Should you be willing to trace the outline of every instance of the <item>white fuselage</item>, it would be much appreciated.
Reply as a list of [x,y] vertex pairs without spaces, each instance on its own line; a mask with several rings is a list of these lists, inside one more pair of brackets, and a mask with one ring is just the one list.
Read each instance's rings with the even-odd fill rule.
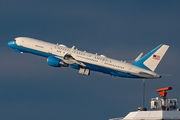
[[[124,62],[109,58],[106,57],[102,55],[92,54],[85,51],[80,51],[76,49],[74,49],[71,55],[75,58],[75,60],[79,61],[85,64],[88,70],[89,69],[95,71],[97,71],[109,74],[113,76],[127,77],[136,78],[159,78],[160,76],[154,72],[149,70],[144,69],[133,65],[129,63]],[[11,40],[11,46],[9,42],[8,44],[9,46],[21,52],[25,52],[34,54],[46,57],[53,56],[57,56],[60,58],[62,58],[64,56],[69,52],[71,48],[69,48],[63,45],[55,44],[50,43],[35,39],[24,37],[19,37],[15,39],[14,43],[13,44]]]

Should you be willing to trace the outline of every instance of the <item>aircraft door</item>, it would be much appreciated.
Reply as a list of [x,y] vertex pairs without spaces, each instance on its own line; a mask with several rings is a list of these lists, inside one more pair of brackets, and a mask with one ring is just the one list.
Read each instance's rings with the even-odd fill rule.
[[23,46],[24,40],[22,38],[21,40],[17,40],[16,43],[17,45],[22,46]]
[[102,58],[102,65],[105,61],[105,58]]
[[55,51],[57,47],[56,44],[54,47],[53,45],[49,47],[48,52],[48,53],[52,53],[50,54],[55,53]]
[[48,51],[48,53],[52,53],[53,48],[51,46]]
[[133,66],[129,66],[128,68],[128,72],[131,73],[133,73]]
[[22,38],[21,45],[22,47],[24,43],[24,40]]

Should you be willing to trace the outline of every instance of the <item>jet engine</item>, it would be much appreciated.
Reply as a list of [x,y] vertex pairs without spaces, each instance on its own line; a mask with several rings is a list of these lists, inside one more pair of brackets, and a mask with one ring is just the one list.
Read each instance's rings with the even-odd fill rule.
[[70,65],[66,63],[60,59],[53,56],[49,56],[47,59],[48,66],[49,65],[53,67],[67,67]]

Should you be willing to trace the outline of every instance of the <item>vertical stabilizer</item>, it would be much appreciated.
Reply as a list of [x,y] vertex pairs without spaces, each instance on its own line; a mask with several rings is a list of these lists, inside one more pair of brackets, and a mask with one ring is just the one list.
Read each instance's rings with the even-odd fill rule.
[[161,60],[168,49],[169,47],[168,45],[164,45],[162,44],[158,46],[144,56],[140,59],[134,63],[134,65],[139,67],[153,71],[154,71]]

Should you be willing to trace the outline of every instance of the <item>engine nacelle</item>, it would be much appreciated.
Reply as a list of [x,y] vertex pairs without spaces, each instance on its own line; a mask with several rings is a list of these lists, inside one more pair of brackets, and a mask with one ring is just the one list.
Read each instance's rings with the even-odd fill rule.
[[57,58],[53,56],[49,56],[47,59],[48,66],[49,65],[55,67],[67,67],[70,65],[63,62],[63,61],[58,58]]

